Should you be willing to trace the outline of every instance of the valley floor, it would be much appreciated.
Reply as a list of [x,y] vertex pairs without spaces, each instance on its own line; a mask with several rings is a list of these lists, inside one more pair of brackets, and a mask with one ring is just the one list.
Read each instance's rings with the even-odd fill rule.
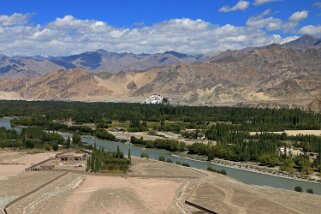
[[5,176],[7,172],[5,168],[0,167],[0,172],[3,176],[0,182],[0,205],[2,211],[5,204],[24,194],[31,191],[52,179],[58,177],[57,179],[10,206],[8,213],[93,213],[200,213],[200,211],[186,204],[185,200],[219,213],[318,213],[321,209],[321,196],[304,193],[299,193],[288,190],[257,186],[243,184],[227,176],[205,171],[157,161],[138,158],[132,158],[132,165],[127,175],[120,175],[96,174],[53,171],[27,172],[20,170],[20,166],[13,163],[27,163],[30,157],[38,157],[42,154],[25,155],[18,152],[11,152],[6,150],[1,152],[0,163],[11,163],[13,169],[17,168],[16,173]]

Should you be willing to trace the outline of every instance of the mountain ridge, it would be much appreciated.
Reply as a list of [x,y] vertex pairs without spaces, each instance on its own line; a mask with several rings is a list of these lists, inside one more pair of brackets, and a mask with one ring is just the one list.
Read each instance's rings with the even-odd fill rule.
[[264,47],[222,52],[200,63],[170,65],[150,68],[142,71],[120,72],[116,73],[108,72],[91,72],[81,68],[67,69],[50,72],[38,77],[15,79],[0,79],[0,98],[5,99],[11,94],[16,99],[40,100],[55,99],[90,101],[107,101],[140,102],[152,94],[160,94],[168,98],[174,103],[190,105],[213,105],[269,107],[299,107],[304,109],[312,100],[321,97],[321,47],[293,48],[277,44],[272,44]]
[[[101,49],[94,51],[89,51],[77,54],[66,56],[50,56],[46,57],[42,56],[17,56],[9,57],[4,55],[0,55],[0,77],[3,76],[14,78],[25,77],[34,77],[43,75],[51,71],[62,69],[74,69],[78,67],[86,69],[92,72],[108,72],[113,73],[146,70],[156,67],[175,65],[199,63],[209,60],[218,60],[220,56],[228,54],[231,52],[238,53],[235,51],[248,52],[259,48],[245,48],[240,50],[229,50],[221,52],[217,51],[213,51],[206,54],[189,55],[171,50],[160,53],[151,54],[145,53],[141,53],[137,54],[128,52],[122,53],[111,52]],[[297,39],[281,45],[279,46],[296,49],[309,47],[320,48],[321,46],[321,39],[309,35],[305,35]],[[228,58],[222,57],[226,60]]]
[[[160,94],[168,98],[174,103],[190,105],[196,105],[261,106],[286,106],[290,107],[297,106],[306,109],[319,109],[315,107],[311,108],[306,107],[312,100],[321,97],[321,50],[319,46],[308,45],[303,48],[297,48],[297,42],[293,41],[294,48],[288,45],[273,44],[256,48],[247,48],[240,50],[230,50],[210,55],[200,61],[178,64],[171,64],[139,70],[112,72],[105,70],[97,70],[95,66],[104,60],[97,60],[96,53],[103,58],[107,55],[111,58],[134,59],[145,59],[151,57],[159,60],[168,55],[181,59],[190,59],[189,55],[184,54],[173,51],[169,51],[162,54],[138,54],[128,53],[118,54],[100,50],[93,52],[86,52],[82,54],[69,56],[63,61],[73,64],[84,65],[93,69],[91,70],[77,66],[72,66],[68,69],[59,68],[54,71],[43,72],[42,75],[21,76],[20,78],[11,78],[4,76],[0,79],[0,99],[53,100],[110,101],[140,102],[152,94]],[[29,58],[20,63],[28,63],[32,65]],[[31,59],[44,60],[38,56]],[[304,36],[303,41],[312,37]],[[0,57],[8,60],[4,55]],[[19,60],[18,56],[12,60]],[[95,60],[89,60],[93,56]],[[49,66],[51,61],[47,59]]]
[[100,49],[93,51],[89,51],[73,55],[56,57],[48,56],[50,57],[34,56],[17,56],[9,57],[4,55],[0,56],[0,76],[14,77],[34,77],[43,75],[51,71],[62,69],[66,69],[83,68],[93,72],[101,72],[101,71],[113,73],[143,70],[149,69],[153,67],[158,67],[177,64],[191,64],[202,60],[203,55],[189,55],[173,51],[166,51],[162,53],[150,54],[140,53],[142,54],[126,53],[120,53],[110,52]]

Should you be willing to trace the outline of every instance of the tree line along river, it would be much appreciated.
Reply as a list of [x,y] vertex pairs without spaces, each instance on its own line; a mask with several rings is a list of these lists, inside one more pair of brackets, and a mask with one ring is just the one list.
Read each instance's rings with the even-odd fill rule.
[[[205,170],[210,166],[218,170],[224,169],[228,176],[235,178],[237,180],[247,184],[265,186],[269,186],[277,188],[282,188],[292,190],[297,186],[301,186],[304,192],[308,189],[313,189],[314,193],[321,195],[321,183],[293,179],[285,177],[278,176],[256,172],[244,169],[224,166],[202,161],[194,160],[182,157],[175,156],[170,152],[164,150],[143,148],[132,144],[115,142],[106,140],[96,139],[92,137],[86,136],[82,136],[82,141],[89,144],[93,144],[96,140],[96,145],[107,150],[112,151],[116,151],[118,147],[125,154],[127,155],[129,148],[132,156],[140,157],[141,153],[147,153],[149,156],[149,158],[157,160],[161,155],[167,159],[171,159],[174,163],[178,161],[182,163],[188,163],[192,167]],[[0,127],[4,127],[11,130],[10,118],[0,118]],[[60,133],[65,138],[73,135],[70,133]]]

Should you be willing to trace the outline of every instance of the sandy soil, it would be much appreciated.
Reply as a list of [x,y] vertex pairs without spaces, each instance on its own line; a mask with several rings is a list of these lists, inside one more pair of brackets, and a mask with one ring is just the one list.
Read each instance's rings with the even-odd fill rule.
[[66,203],[63,208],[63,213],[176,213],[175,208],[172,203],[176,192],[181,183],[177,181],[165,180],[159,179],[127,178],[108,176],[92,176],[88,175],[84,182],[66,198]]
[[139,176],[162,177],[167,177],[186,178],[197,179],[208,174],[204,171],[201,171],[193,168],[189,168],[174,164],[169,164],[162,162],[158,161],[139,158],[132,158],[132,165],[128,174],[134,176]]
[[59,206],[54,206],[55,204],[51,202],[58,196],[60,198],[62,194],[66,192],[71,191],[75,188],[82,182],[83,176],[78,174],[72,173],[68,173],[52,183],[47,185],[36,192],[24,198],[8,208],[9,213],[48,213],[54,210],[56,214],[57,213],[63,213],[59,212]]
[[58,176],[62,173],[60,172],[23,172],[15,176],[11,176],[10,179],[2,180],[0,180],[0,209],[1,209],[7,204],[17,198],[35,189],[53,178]]
[[[186,139],[177,134],[170,132],[163,132],[157,131],[157,134],[162,136],[150,135],[146,132],[122,132],[108,131],[120,139],[125,139],[129,141],[132,135],[133,136],[140,139],[142,136],[144,140],[148,140],[165,139],[169,139],[178,141],[186,143],[188,145],[190,145],[194,143],[202,143],[207,144],[208,142],[207,140],[201,141],[203,140],[192,140]],[[165,137],[160,137],[163,136]]]
[[321,196],[304,193],[298,193],[293,191],[280,189],[243,184],[231,178],[214,173],[209,172],[208,176],[201,178],[196,186],[193,190],[188,200],[202,206],[220,213],[237,213],[264,214],[269,213],[273,214],[278,213],[316,213],[314,214],[320,213],[321,207]]
[[47,153],[49,152],[43,153],[29,154],[26,152],[16,152],[5,150],[0,150],[0,180],[8,179],[9,177],[14,176],[22,172],[28,167],[32,165],[45,160],[51,157],[53,157],[56,155],[53,153]]
[[[304,135],[310,135],[321,136],[321,130],[283,130],[285,131],[275,132],[269,132],[271,133],[280,134],[285,133],[289,136]],[[259,132],[250,132],[250,136],[251,135],[261,134]]]

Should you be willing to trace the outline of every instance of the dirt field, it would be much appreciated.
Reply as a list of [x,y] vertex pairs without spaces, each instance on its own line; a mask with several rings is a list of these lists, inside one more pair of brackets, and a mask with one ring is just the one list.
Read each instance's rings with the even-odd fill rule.
[[[269,213],[304,213],[319,214],[321,209],[321,196],[287,190],[243,184],[227,176],[172,164],[137,158],[133,158],[133,164],[127,175],[101,175],[69,173],[18,202],[9,208],[9,213],[44,213],[48,214],[67,213],[83,214],[88,213],[200,213],[197,209],[185,204],[186,200],[215,211],[221,214],[230,213],[248,213],[252,214]],[[63,173],[51,171],[43,172],[25,172],[21,171],[13,176],[0,180],[0,205],[3,209],[3,205],[28,192]],[[1,158],[15,160],[22,155],[15,153],[6,154],[2,153]],[[25,163],[30,157],[26,155],[18,161]]]
[[55,156],[55,155],[56,154],[47,152],[45,153],[28,154],[27,152],[18,152],[7,150],[0,150],[0,180],[3,180],[16,175],[24,171],[24,169],[34,164]]
[[[19,201],[12,206],[9,207],[8,212],[11,213],[63,213],[59,211],[61,209],[62,201],[60,201],[60,204],[56,203],[52,203],[57,196],[59,200],[63,198],[63,195],[77,187],[82,181],[84,177],[81,175],[73,173],[69,173],[64,176],[46,186],[42,188],[38,191],[23,199]],[[51,179],[55,177],[52,175]]]
[[172,204],[176,191],[182,182],[158,179],[130,178],[99,176],[86,176],[85,181],[67,197],[68,204],[67,202],[63,209],[63,213],[133,213],[176,213],[175,207]]
[[305,193],[298,193],[293,191],[277,189],[266,187],[253,186],[240,183],[229,178],[224,179],[223,175],[213,174],[206,178],[201,179],[188,200],[206,207],[219,213],[251,213],[255,214],[260,213],[313,213],[320,213],[321,207],[321,197],[318,195],[313,195]]
[[24,172],[17,175],[9,177],[8,179],[0,180],[0,206],[1,212],[5,205],[17,198],[35,189],[53,178],[58,176],[63,172]]

